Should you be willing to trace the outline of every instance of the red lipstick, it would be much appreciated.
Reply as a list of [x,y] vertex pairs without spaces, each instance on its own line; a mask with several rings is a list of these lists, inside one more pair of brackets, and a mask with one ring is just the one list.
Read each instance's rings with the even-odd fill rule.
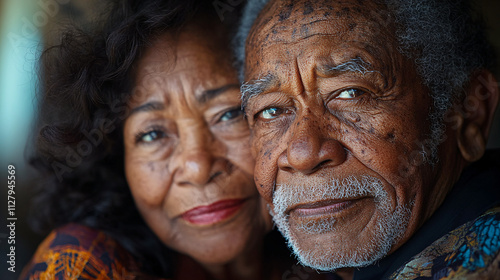
[[236,212],[241,209],[245,201],[244,199],[232,199],[228,200],[221,200],[206,206],[201,206],[193,208],[185,212],[180,217],[193,224],[202,225],[213,224],[221,221],[226,219],[231,216]]

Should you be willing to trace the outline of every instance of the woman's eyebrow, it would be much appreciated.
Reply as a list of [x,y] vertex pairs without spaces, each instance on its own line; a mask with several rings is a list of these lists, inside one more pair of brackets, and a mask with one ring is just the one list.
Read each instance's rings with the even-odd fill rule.
[[142,112],[159,111],[164,109],[165,107],[163,103],[161,102],[156,101],[152,101],[141,105],[134,108],[130,111],[129,116],[130,116],[136,113]]
[[196,98],[197,101],[202,104],[206,103],[212,99],[216,98],[216,97],[230,89],[235,89],[239,90],[240,86],[239,84],[229,84],[218,88],[205,90],[200,93],[202,94],[197,95]]

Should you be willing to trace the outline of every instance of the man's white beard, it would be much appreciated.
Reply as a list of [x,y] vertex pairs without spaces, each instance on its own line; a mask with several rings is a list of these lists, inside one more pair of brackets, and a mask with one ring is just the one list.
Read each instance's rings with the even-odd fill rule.
[[[356,177],[350,176],[340,182],[334,179],[329,185],[301,187],[295,186],[279,185],[273,197],[273,203],[274,209],[271,213],[278,228],[287,240],[294,253],[302,264],[319,270],[330,271],[345,267],[360,267],[369,265],[382,258],[389,252],[393,245],[402,238],[411,216],[410,210],[405,207],[399,206],[391,213],[391,204],[388,194],[383,188],[382,182],[377,178],[369,176]],[[373,196],[378,213],[382,213],[382,217],[378,219],[375,227],[372,240],[367,240],[361,248],[353,248],[343,253],[338,250],[323,250],[323,256],[321,250],[330,244],[321,244],[312,248],[303,248],[290,230],[289,216],[285,212],[289,207],[298,203],[308,203],[325,200],[357,198],[368,195]],[[321,222],[316,221],[302,226],[296,229],[306,234],[323,234],[334,230],[335,220],[333,217]]]

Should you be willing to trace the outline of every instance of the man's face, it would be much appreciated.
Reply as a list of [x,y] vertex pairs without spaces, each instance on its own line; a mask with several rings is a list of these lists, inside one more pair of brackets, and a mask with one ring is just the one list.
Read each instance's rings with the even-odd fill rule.
[[300,260],[306,265],[325,270],[369,264],[400,247],[432,213],[444,198],[445,188],[434,187],[444,181],[435,174],[443,173],[443,166],[438,164],[434,169],[420,156],[425,152],[421,145],[429,138],[430,126],[428,118],[432,101],[416,70],[413,62],[398,52],[394,25],[383,12],[384,8],[368,2],[352,1],[332,2],[328,5],[301,1],[292,4],[273,0],[258,17],[247,40],[247,49],[244,94],[247,115],[252,131],[252,151],[256,159],[255,179],[259,192],[271,206],[271,211],[280,230],[289,240]]

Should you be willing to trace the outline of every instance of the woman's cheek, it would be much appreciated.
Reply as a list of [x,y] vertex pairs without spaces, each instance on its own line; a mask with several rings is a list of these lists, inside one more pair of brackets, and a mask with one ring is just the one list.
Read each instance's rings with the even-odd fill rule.
[[161,205],[170,185],[171,180],[168,175],[164,166],[161,162],[141,160],[132,160],[127,163],[127,180],[133,196],[137,203],[145,204],[149,207],[154,207]]

